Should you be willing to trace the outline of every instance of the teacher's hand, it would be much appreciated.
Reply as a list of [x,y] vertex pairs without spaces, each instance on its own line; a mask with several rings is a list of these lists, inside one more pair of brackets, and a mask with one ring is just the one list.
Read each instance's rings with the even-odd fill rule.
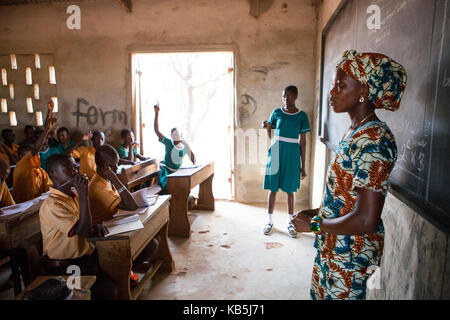
[[306,233],[311,232],[310,228],[310,224],[311,218],[306,215],[299,213],[293,217],[291,224],[292,223],[293,224],[297,232]]

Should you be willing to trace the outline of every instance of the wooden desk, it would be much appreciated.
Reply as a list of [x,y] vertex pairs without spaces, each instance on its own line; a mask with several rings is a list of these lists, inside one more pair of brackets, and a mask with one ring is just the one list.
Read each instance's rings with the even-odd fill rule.
[[[96,280],[96,276],[81,276],[80,283],[80,289],[74,289],[73,295],[70,300],[91,300],[91,294],[90,289]],[[22,300],[25,293],[34,289],[44,282],[49,279],[56,279],[60,277],[56,276],[42,276],[36,278],[30,285],[26,287],[24,291],[19,294],[16,298],[16,300]],[[67,282],[68,276],[62,276]]]
[[141,184],[150,181],[151,183],[153,179],[158,177],[159,173],[159,165],[155,159],[151,159],[138,163],[133,166],[128,166],[122,169],[121,173],[118,176],[122,183],[130,190],[135,187],[139,186]]
[[[24,247],[23,240],[41,233],[40,227],[39,212],[40,207],[44,200],[42,200],[26,210],[17,214],[5,216],[0,215],[0,250],[8,251],[10,255],[11,268],[14,286],[14,292],[16,296],[21,290],[20,272],[18,262],[18,250]],[[22,266],[24,285],[31,283],[25,266]]]
[[191,189],[200,184],[199,197],[197,204],[193,209],[204,210],[208,210],[213,211],[215,207],[214,198],[212,190],[212,182],[214,174],[214,161],[196,168],[188,169],[180,169],[172,174],[168,175],[168,182],[167,187],[168,191],[172,196],[170,203],[170,214],[169,235],[187,238],[190,237],[190,225],[188,217],[188,198]]
[[[145,213],[139,216],[145,228],[134,231],[120,234],[109,237],[90,239],[96,242],[96,246],[98,253],[100,268],[119,284],[119,295],[120,299],[136,299],[144,288],[145,284],[154,276],[159,269],[173,271],[174,264],[168,244],[169,205],[170,195],[164,196],[159,196],[157,201],[153,206],[149,207]],[[157,256],[157,261],[153,264],[140,281],[138,285],[132,289],[130,287],[130,272],[132,269],[132,263],[149,243],[158,233],[161,239]]]

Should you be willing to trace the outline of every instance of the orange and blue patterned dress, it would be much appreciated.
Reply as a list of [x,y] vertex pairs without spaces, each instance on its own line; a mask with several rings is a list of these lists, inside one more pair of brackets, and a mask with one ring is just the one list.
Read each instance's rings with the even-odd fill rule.
[[[397,158],[397,149],[394,136],[387,125],[380,121],[372,121],[355,130],[348,138],[341,141],[336,152],[335,158],[330,164],[327,175],[324,197],[319,213],[324,219],[338,218],[348,214],[353,211],[357,201],[356,188],[363,188],[387,194],[388,188],[388,178]],[[311,299],[316,300],[351,299],[365,299],[367,278],[368,280],[367,269],[371,266],[379,266],[383,250],[384,238],[384,230],[383,223],[381,219],[375,233],[358,236],[349,236],[326,233],[316,236],[314,246],[317,250],[317,255],[314,263],[311,287]]]

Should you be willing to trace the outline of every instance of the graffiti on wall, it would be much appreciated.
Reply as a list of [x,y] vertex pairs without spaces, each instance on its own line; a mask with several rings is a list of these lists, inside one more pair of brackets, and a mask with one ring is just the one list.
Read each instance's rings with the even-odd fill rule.
[[85,98],[77,98],[76,111],[71,113],[76,119],[76,127],[79,128],[80,126],[80,120],[85,120],[88,125],[91,126],[110,127],[105,130],[105,136],[112,136],[115,127],[120,124],[127,126],[128,122],[128,116],[126,112],[122,110],[115,109],[107,111],[103,111],[103,109],[90,104]]

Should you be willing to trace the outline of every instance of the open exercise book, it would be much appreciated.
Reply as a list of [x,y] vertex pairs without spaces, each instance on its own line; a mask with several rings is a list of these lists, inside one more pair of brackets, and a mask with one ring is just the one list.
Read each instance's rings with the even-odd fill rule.
[[1,208],[0,211],[0,216],[3,216],[12,215],[24,212],[33,207],[34,208],[38,209],[44,200],[49,196],[50,192],[47,192],[42,194],[42,195],[38,197],[25,202],[20,203],[5,207]]
[[120,210],[116,213],[112,219],[105,222],[103,224],[108,230],[107,237],[113,235],[140,229],[144,227],[140,220],[139,215],[145,213],[149,207],[154,205],[158,199],[158,195],[150,194],[149,192],[149,188],[144,188],[132,194],[139,208],[133,211]]

